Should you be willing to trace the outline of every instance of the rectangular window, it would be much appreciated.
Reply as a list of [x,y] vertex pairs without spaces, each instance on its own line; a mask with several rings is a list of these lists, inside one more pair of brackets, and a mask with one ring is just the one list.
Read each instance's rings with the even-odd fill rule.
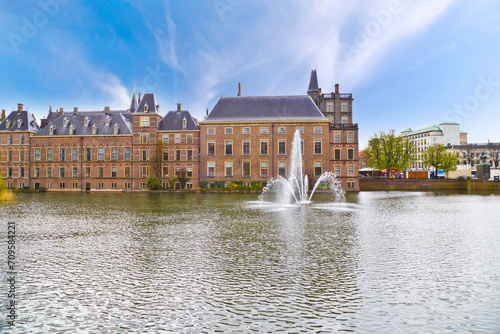
[[148,116],[141,116],[140,119],[140,127],[149,127],[150,125],[150,117]]
[[140,177],[144,178],[149,177],[149,166],[140,166]]
[[353,189],[354,187],[355,182],[353,181],[349,181],[347,182],[348,186],[349,189]]
[[278,174],[283,177],[286,177],[286,162],[284,161],[279,161],[278,164]]
[[46,173],[48,178],[52,177],[52,167],[47,167]]
[[13,171],[12,167],[8,167],[7,170],[7,177],[11,178],[13,175]]
[[245,177],[249,177],[250,175],[250,161],[243,161],[242,170],[242,176]]
[[34,177],[38,178],[40,175],[40,169],[39,167],[35,167],[34,170]]
[[193,134],[187,134],[186,137],[186,143],[188,144],[192,144],[193,142]]
[[348,112],[348,103],[346,102],[341,102],[341,112]]
[[327,102],[327,112],[332,112],[334,111],[333,108],[334,105],[333,102]]
[[210,177],[214,177],[215,175],[215,162],[213,161],[208,161],[207,164],[207,175]]
[[65,183],[64,182],[60,182],[59,187],[60,189],[64,189],[65,187]]
[[225,141],[225,155],[231,155],[233,154],[232,143],[234,142],[230,141]]
[[24,177],[24,167],[20,167],[19,170],[19,177],[22,177],[20,178]]
[[261,127],[260,130],[260,134],[268,134],[268,128],[266,127]]
[[85,150],[85,161],[91,161],[91,149],[90,147],[86,147]]
[[25,152],[22,148],[19,152],[19,162],[24,162],[25,158]]
[[175,150],[175,160],[177,161],[181,160],[181,150]]
[[98,189],[103,189],[104,187],[104,186],[103,182],[98,182]]
[[13,160],[13,152],[12,150],[8,150],[7,153],[7,160],[8,162],[12,162]]
[[163,150],[163,161],[168,161],[168,150]]
[[322,132],[322,128],[320,127],[314,127],[314,134],[321,134]]
[[102,178],[104,173],[103,174],[104,168],[105,167],[98,167],[98,177]]
[[322,154],[322,141],[320,140],[315,140],[314,143],[314,154]]
[[47,189],[52,189],[52,182],[48,182],[46,183]]
[[143,161],[148,161],[149,159],[149,150],[145,149],[144,150],[140,150],[140,160]]
[[286,128],[284,127],[279,127],[278,130],[278,134],[285,134],[286,132]]
[[47,161],[53,161],[53,148],[47,148]]
[[117,161],[117,147],[111,147],[111,161]]
[[190,161],[192,160],[192,154],[193,150],[188,150],[186,151],[187,153],[187,160]]
[[282,155],[286,154],[286,144],[285,140],[279,140],[278,143],[278,154]]
[[348,160],[353,160],[354,158],[354,149],[348,149]]
[[348,122],[348,116],[341,116],[341,123],[343,124],[347,124]]
[[11,145],[13,144],[13,136],[14,135],[10,134],[8,136],[8,144]]
[[104,147],[99,147],[98,150],[98,161],[104,161]]
[[41,149],[39,148],[35,148],[35,161],[40,161],[41,159]]
[[268,162],[266,161],[261,161],[260,165],[261,169],[261,173],[260,171],[261,177],[267,177],[268,173]]
[[341,158],[341,150],[339,149],[335,149],[334,154],[334,159],[336,160],[340,160]]
[[267,155],[268,153],[268,141],[266,140],[261,140],[261,155]]
[[115,182],[111,182],[111,187],[112,189],[116,189],[117,187],[117,183]]
[[63,161],[67,160],[65,158],[65,148],[60,148],[59,157],[59,161]]
[[74,178],[78,177],[78,167],[72,167],[72,177]]
[[167,177],[168,175],[168,166],[163,166],[162,169],[162,175],[163,177]]
[[175,167],[174,170],[174,174],[177,178],[180,174],[180,169],[181,171],[180,167]]
[[193,167],[191,166],[187,166],[186,171],[187,177],[192,177],[193,175]]
[[124,160],[126,161],[130,161],[131,159],[131,147],[125,147],[124,150]]
[[169,135],[167,134],[163,134],[163,144],[168,144]]
[[304,155],[304,144],[303,139],[301,139],[300,144],[300,146],[301,154]]
[[150,134],[148,133],[141,133],[140,136],[140,143],[143,144],[149,144],[150,140]]
[[350,132],[352,131],[348,132],[347,133],[347,143],[354,143],[354,132]]
[[232,174],[233,165],[232,161],[226,161],[225,164],[225,176],[232,176],[233,172]]
[[215,135],[215,128],[208,128],[207,130],[207,134],[210,135]]
[[111,177],[116,178],[117,176],[117,167],[112,167],[111,170]]
[[147,187],[147,183],[145,182],[141,182],[140,185],[141,190],[142,189],[146,189]]
[[233,133],[233,129],[231,128],[225,128],[225,134],[232,134]]
[[215,141],[208,141],[208,155],[215,155]]
[[352,165],[348,165],[348,177],[353,177],[354,175],[354,166]]
[[125,182],[124,187],[126,189],[130,189],[130,182]]
[[340,137],[341,133],[339,132],[334,132],[334,143],[341,143],[341,135]]
[[340,177],[341,175],[340,170],[341,172],[341,166],[339,165],[335,165],[334,168],[334,172],[336,177]]
[[85,177],[87,177],[87,178],[91,176],[91,168],[89,167],[85,167]]
[[250,128],[248,127],[244,127],[242,130],[242,134],[250,134]]
[[130,174],[131,167],[129,166],[125,166],[124,169],[124,177],[130,177],[131,173]]
[[321,163],[321,161],[315,161],[314,164],[314,175],[317,177],[321,176],[322,172]]
[[304,128],[302,127],[297,127],[296,130],[299,130],[299,133],[302,134],[304,133]]
[[72,161],[78,161],[78,153],[79,149],[77,148],[72,148]]
[[174,137],[174,143],[176,144],[180,144],[181,142],[181,134],[175,134]]
[[64,167],[60,167],[59,172],[59,177],[65,177],[65,169]]
[[246,155],[250,155],[250,142],[249,140],[245,140],[244,142],[243,140],[243,153],[241,154]]

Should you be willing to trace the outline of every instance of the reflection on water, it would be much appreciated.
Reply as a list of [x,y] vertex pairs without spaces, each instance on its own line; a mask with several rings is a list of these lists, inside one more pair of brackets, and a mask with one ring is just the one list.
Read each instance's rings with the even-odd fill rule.
[[[138,194],[18,194],[19,202],[1,206],[1,221],[17,221],[19,254],[19,317],[15,331],[21,333],[48,332],[162,332],[274,332],[279,330],[308,333],[344,331],[367,332],[441,332],[446,331],[499,332],[500,325],[500,196],[391,192],[375,192],[349,195],[346,203],[329,203],[327,198],[315,197],[313,205],[278,207],[256,201],[256,196],[230,195]],[[3,255],[6,239],[1,239]],[[2,280],[2,295],[7,290]],[[2,315],[7,306],[2,302]],[[5,316],[0,324],[5,327]]]

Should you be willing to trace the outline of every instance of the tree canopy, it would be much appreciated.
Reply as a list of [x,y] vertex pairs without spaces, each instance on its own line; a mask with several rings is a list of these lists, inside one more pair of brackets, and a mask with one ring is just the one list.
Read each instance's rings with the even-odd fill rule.
[[423,155],[423,159],[424,165],[435,168],[437,174],[437,170],[444,170],[445,172],[452,171],[457,169],[457,155],[450,152],[447,152],[445,147],[441,144],[436,144],[429,146]]
[[163,155],[164,145],[162,141],[163,140],[158,140],[155,146],[155,150],[152,156],[151,155],[152,172],[152,176],[157,178],[161,178],[162,174],[162,165]]
[[395,135],[394,130],[392,130],[387,133],[382,132],[372,135],[369,139],[367,148],[365,150],[367,161],[367,165],[373,168],[381,170],[386,169],[388,172],[392,170],[400,171],[405,170],[415,161],[415,148],[413,142],[409,141],[402,137]]

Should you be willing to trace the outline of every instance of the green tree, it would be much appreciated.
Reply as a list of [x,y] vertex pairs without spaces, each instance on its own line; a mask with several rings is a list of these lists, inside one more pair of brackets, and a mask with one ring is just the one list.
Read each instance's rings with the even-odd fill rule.
[[158,190],[162,188],[161,180],[155,177],[150,177],[147,181],[147,182],[146,186],[151,189],[154,190]]
[[388,178],[390,170],[405,171],[415,160],[415,148],[413,142],[409,141],[402,137],[395,135],[394,130],[387,133],[382,132],[372,135],[369,139],[367,148],[365,150],[367,165],[373,168],[380,170],[386,169]]
[[151,156],[152,176],[157,178],[161,178],[162,167],[163,155],[164,145],[162,141],[163,140],[158,140],[155,146],[155,150],[152,156]]
[[187,176],[187,172],[185,168],[183,168],[185,167],[181,168],[178,174],[178,176],[177,178],[181,185],[181,189],[185,189],[186,184],[189,179]]
[[429,146],[423,155],[423,161],[424,165],[435,168],[436,172],[435,176],[437,177],[437,170],[444,170],[446,174],[448,171],[452,171],[457,169],[457,155],[450,152],[447,152],[445,147],[441,144],[436,144]]

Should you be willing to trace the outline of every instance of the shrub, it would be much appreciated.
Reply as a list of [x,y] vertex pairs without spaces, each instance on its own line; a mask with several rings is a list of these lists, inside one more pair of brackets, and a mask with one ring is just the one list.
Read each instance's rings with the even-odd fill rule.
[[225,188],[225,181],[214,181],[215,184],[215,188],[219,188],[220,189]]
[[203,189],[207,189],[208,187],[209,182],[207,181],[200,181],[200,188]]
[[236,184],[237,183],[233,182],[231,183],[226,187],[225,188],[225,189],[230,190],[236,190],[240,189],[240,185]]
[[169,180],[170,188],[172,188],[173,190],[176,181],[177,179],[177,177],[171,177]]
[[154,177],[150,177],[147,181],[147,182],[146,186],[152,190],[158,190],[162,188],[161,182],[158,178]]

